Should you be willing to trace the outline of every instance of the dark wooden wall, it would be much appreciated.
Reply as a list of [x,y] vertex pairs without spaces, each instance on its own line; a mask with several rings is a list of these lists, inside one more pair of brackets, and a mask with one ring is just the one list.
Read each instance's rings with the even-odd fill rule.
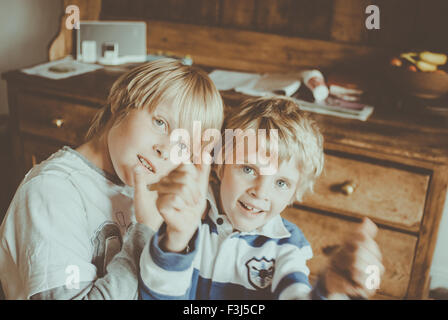
[[[116,0],[102,0],[101,19],[124,19],[161,20],[191,24],[232,28],[291,36],[295,36],[339,42],[397,49],[411,49],[448,50],[448,0],[134,0],[130,1]],[[367,16],[365,9],[370,4],[376,4],[380,10],[381,30],[367,30],[365,23]]]

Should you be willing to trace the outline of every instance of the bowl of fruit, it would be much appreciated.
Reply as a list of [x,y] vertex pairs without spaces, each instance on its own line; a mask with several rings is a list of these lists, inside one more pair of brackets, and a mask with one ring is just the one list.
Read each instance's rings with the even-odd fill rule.
[[431,99],[438,98],[448,93],[448,74],[447,55],[443,53],[438,53],[426,51],[420,52],[408,52],[402,53],[398,56],[394,57],[390,60],[390,64],[388,71],[389,78],[396,89],[402,93],[422,98]]

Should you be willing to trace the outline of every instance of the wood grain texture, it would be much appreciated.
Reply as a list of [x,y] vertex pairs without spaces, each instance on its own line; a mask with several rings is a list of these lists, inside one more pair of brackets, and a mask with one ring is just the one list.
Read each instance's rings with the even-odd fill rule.
[[[313,193],[305,197],[303,201],[304,205],[332,212],[337,212],[356,217],[367,216],[377,222],[415,232],[419,231],[424,209],[426,197],[430,176],[426,174],[416,173],[393,167],[376,164],[374,159],[370,162],[326,154],[324,172],[317,182]],[[353,194],[345,195],[340,189],[340,185],[349,180],[355,187]]]
[[416,252],[413,271],[411,277],[411,281],[408,294],[409,298],[414,298],[419,299],[423,297],[427,297],[429,289],[429,275],[434,251],[437,241],[439,226],[445,206],[448,206],[445,202],[448,186],[448,166],[441,166],[436,169],[430,184],[429,189],[428,197],[425,210],[426,213],[422,222],[422,226],[419,236],[419,241]]
[[421,49],[448,52],[448,42],[443,40],[446,38],[446,32],[448,29],[448,20],[446,17],[448,10],[448,1],[442,0],[433,0],[429,1],[421,0],[417,0],[415,6],[416,15],[414,24],[408,27],[411,32],[411,36],[416,46]]
[[[378,6],[380,10],[380,29],[368,31],[368,43],[377,46],[385,46],[398,49],[396,50],[405,50],[419,45],[419,42],[415,36],[414,31],[419,28],[419,21],[415,19],[418,11],[417,4],[419,0],[396,0],[392,1],[388,0],[378,0],[373,3]],[[425,1],[425,3],[431,3],[431,1]]]
[[[427,167],[430,171],[434,163],[448,164],[448,128],[437,116],[425,117],[411,111],[407,112],[395,111],[387,105],[379,104],[371,117],[366,122],[315,114],[311,114],[322,129],[325,139],[325,143],[328,147],[342,149],[355,154],[365,154],[370,157],[390,159],[395,162],[411,164],[415,162],[418,167]],[[127,68],[115,72],[108,68],[71,78],[56,81],[39,77],[27,75],[17,71],[12,71],[4,74],[3,78],[7,80],[9,84],[26,88],[36,93],[43,92],[60,97],[78,99],[93,106],[99,106],[105,102],[109,91],[113,83]],[[244,95],[231,91],[220,92],[228,105],[237,105],[245,99]],[[209,71],[213,69],[202,67]]]
[[152,20],[147,22],[148,51],[153,53],[159,51],[170,51],[181,56],[189,54],[197,64],[221,68],[261,72],[292,71],[311,66],[317,66],[324,68],[349,61],[353,64],[362,59],[363,63],[389,55],[385,50],[370,47],[335,43],[326,41],[259,33],[250,31],[238,31],[214,27],[206,27]]
[[223,0],[220,9],[220,25],[224,27],[228,27],[239,28],[249,30],[256,29],[256,4],[259,2],[255,0],[247,0],[243,1],[239,0]]
[[220,11],[220,1],[210,0],[191,0],[187,1],[183,0],[135,0],[128,2],[117,0],[103,0],[101,14],[101,19],[107,20],[123,18],[133,20],[146,20],[151,19],[162,20],[185,23],[190,23],[206,25],[215,25],[218,23]]
[[[393,50],[403,50],[416,47],[437,50],[448,50],[448,45],[439,39],[448,26],[444,15],[448,8],[446,0],[312,0],[246,0],[242,1],[230,0],[135,0],[128,2],[117,0],[102,0],[101,19],[162,20],[181,23],[189,23],[214,27],[222,26],[227,28],[265,32],[289,36],[294,36],[364,45],[387,47]],[[366,30],[365,23],[368,16],[364,10],[370,4],[378,5],[380,12],[380,30]]]
[[288,9],[288,24],[292,35],[302,37],[324,40],[331,40],[330,31],[332,27],[333,11],[333,0],[316,0],[312,1],[304,0],[292,0]]
[[26,168],[31,168],[36,165],[45,160],[52,154],[57,151],[61,148],[66,144],[60,142],[56,143],[53,141],[48,141],[25,134],[23,138],[24,152],[24,160]]
[[[96,113],[97,109],[88,107],[83,105],[38,95],[34,95],[23,93],[17,97],[17,101],[19,108],[19,127],[21,132],[54,140],[73,145],[79,145],[84,141],[84,137],[90,125],[90,121]],[[57,127],[53,120],[60,119],[64,122],[61,127]]]
[[20,183],[23,178],[24,172],[24,166],[25,168],[23,153],[24,155],[23,144],[21,138],[21,134],[19,130],[19,119],[18,110],[17,97],[19,90],[18,86],[14,85],[14,83],[9,82],[7,83],[8,97],[8,101],[10,120],[11,149],[12,153],[11,155],[12,161],[14,165],[11,170],[12,177],[11,178],[11,187],[13,191],[18,187]]
[[331,39],[338,41],[356,43],[364,43],[367,41],[368,31],[365,26],[366,15],[365,12],[367,6],[374,2],[370,0],[333,0],[333,16],[331,28]]
[[[310,261],[308,265],[312,274],[315,276],[325,269],[328,264],[329,257],[334,250],[335,246],[341,245],[358,223],[330,216],[327,216],[295,208],[291,208],[286,210],[282,213],[282,217],[296,224],[303,232],[305,236],[312,246],[314,257]],[[414,253],[417,242],[417,237],[402,233],[380,228],[377,235],[376,240],[379,246],[383,256],[383,264],[386,270],[383,276],[380,286],[379,293],[390,296],[399,297],[405,297],[407,293],[412,267]]]

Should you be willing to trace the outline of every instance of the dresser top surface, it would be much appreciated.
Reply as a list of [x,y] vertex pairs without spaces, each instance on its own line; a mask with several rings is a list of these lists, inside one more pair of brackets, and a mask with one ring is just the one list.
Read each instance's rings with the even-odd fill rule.
[[[317,114],[313,114],[324,134],[326,142],[335,143],[390,155],[416,159],[444,164],[448,164],[448,115],[444,116],[421,113],[407,110],[405,106],[399,109],[386,103],[375,105],[375,110],[367,121],[362,121]],[[89,73],[61,80],[53,80],[25,74],[19,71],[11,71],[3,74],[2,77],[9,82],[27,90],[47,93],[100,105],[104,104],[112,84],[121,74],[130,69],[125,67],[117,67],[115,68],[106,68]],[[243,100],[244,96],[233,91],[226,91],[221,93],[226,103],[233,105]]]

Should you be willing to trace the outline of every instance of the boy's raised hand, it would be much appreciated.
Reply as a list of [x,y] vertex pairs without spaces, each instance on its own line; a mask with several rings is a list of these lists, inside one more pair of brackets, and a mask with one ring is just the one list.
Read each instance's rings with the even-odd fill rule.
[[167,225],[166,234],[162,241],[162,245],[167,251],[176,252],[180,252],[184,250],[200,224],[201,218],[206,208],[206,195],[208,188],[210,170],[211,166],[207,163],[201,162],[201,164],[181,164],[167,176],[163,178],[156,184],[151,186],[151,190],[158,191],[158,197],[156,203],[159,212]]
[[141,223],[146,225],[155,231],[158,230],[163,221],[161,216],[158,211],[156,204],[157,196],[157,192],[148,190],[146,181],[145,176],[147,174],[143,168],[139,165],[136,165],[133,172],[134,176],[134,203],[135,215],[137,222]]
[[357,298],[369,298],[375,293],[379,286],[380,278],[384,272],[384,267],[382,263],[382,256],[378,246],[374,239],[377,233],[377,227],[369,218],[364,218],[363,222],[348,236],[346,241],[342,247],[331,257],[330,264],[324,274],[324,281],[327,295],[338,294],[344,294],[350,297]]

